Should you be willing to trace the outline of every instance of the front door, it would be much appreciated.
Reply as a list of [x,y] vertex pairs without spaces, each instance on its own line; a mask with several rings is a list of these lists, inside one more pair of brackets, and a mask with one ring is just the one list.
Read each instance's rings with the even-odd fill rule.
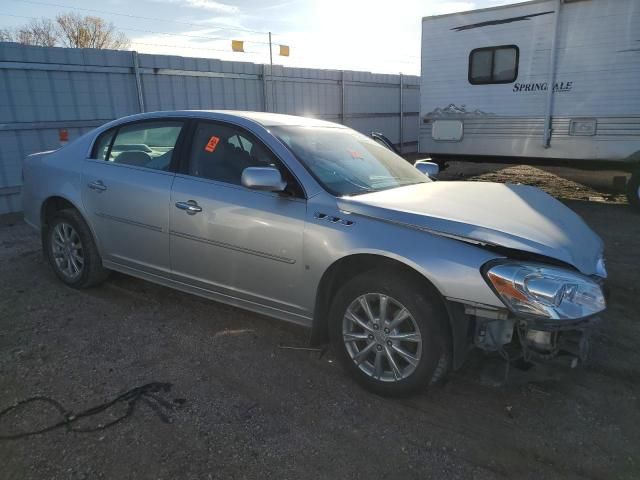
[[214,122],[201,122],[196,125],[191,142],[188,172],[176,175],[171,194],[170,222],[171,266],[176,279],[213,292],[224,301],[250,308],[257,305],[265,307],[278,317],[278,311],[302,318],[310,314],[300,306],[301,278],[304,270],[302,255],[306,202],[297,186],[293,184],[289,195],[251,190],[242,186],[240,180],[243,169],[250,166],[277,166],[282,171],[285,167],[260,141],[243,130],[227,124]]
[[175,174],[171,171],[173,152],[182,129],[183,122],[178,120],[156,120],[128,124],[103,133],[97,140],[90,159],[84,162],[82,182],[83,187],[82,196],[84,206],[96,236],[102,256],[107,263],[111,262],[150,273],[163,273],[168,275],[170,271],[169,252],[168,215],[171,187]]

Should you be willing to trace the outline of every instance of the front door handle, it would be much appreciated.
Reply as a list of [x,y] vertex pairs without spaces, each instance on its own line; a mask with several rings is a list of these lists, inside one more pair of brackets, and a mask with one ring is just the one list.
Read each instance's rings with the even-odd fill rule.
[[182,210],[185,210],[187,214],[192,215],[202,211],[202,207],[200,207],[194,200],[190,200],[186,202],[178,202],[174,205],[178,208]]
[[105,191],[107,188],[102,181],[98,180],[88,183],[88,187],[93,190],[99,192]]

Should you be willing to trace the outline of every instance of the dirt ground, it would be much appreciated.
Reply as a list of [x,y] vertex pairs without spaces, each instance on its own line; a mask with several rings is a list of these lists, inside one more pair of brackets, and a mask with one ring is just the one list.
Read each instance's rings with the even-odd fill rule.
[[[471,166],[452,164],[441,178],[519,182],[537,185],[562,199],[577,212],[605,239],[612,294],[603,324],[594,339],[594,357],[590,366],[573,370],[559,366],[512,372],[506,385],[500,385],[504,364],[494,357],[477,354],[443,386],[405,400],[384,399],[365,392],[351,381],[329,354],[279,348],[279,344],[305,346],[309,333],[303,329],[114,273],[102,287],[81,291],[72,290],[58,282],[41,256],[38,237],[23,222],[7,220],[0,228],[0,410],[35,394],[53,398],[75,412],[100,404],[134,387],[153,381],[172,383],[171,392],[158,392],[156,400],[138,404],[132,415],[112,427],[90,433],[65,432],[65,428],[22,439],[0,441],[0,477],[4,479],[184,478],[191,479],[280,478],[471,479],[640,478],[640,321],[640,215],[632,213],[621,195],[601,181],[601,175],[531,167]],[[0,435],[49,424],[61,418],[51,406],[42,403],[0,419]],[[94,427],[112,416],[81,421],[83,427]],[[166,423],[150,405],[167,415]],[[110,415],[121,413],[123,407],[116,405]]]

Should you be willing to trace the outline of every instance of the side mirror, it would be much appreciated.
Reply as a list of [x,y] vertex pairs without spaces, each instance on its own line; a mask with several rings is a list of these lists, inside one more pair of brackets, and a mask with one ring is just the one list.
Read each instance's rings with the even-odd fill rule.
[[437,163],[432,162],[423,160],[418,160],[414,165],[419,171],[431,178],[437,178],[439,171],[439,167]]
[[243,170],[241,178],[241,184],[247,188],[257,190],[275,192],[280,192],[284,191],[287,185],[282,176],[279,170],[273,167],[248,167]]

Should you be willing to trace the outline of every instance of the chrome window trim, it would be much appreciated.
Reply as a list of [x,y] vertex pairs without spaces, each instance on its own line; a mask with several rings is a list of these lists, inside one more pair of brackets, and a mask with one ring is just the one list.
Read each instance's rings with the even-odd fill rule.
[[236,189],[239,190],[256,194],[264,195],[284,200],[307,204],[307,199],[304,198],[282,195],[276,192],[270,192],[262,190],[258,190],[250,189],[239,184],[234,184],[206,178],[191,175],[183,173],[174,173],[175,177],[209,184],[216,186]]

